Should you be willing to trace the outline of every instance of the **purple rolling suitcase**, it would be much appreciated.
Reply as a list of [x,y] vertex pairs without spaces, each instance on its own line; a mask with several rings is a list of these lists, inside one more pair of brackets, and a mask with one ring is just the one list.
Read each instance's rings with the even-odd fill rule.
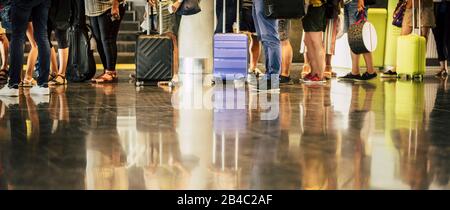
[[225,33],[226,29],[225,27],[226,17],[226,0],[223,0],[223,33],[214,35],[214,66],[213,73],[215,80],[244,80],[247,78],[248,70],[248,45],[249,43],[247,35],[239,33],[239,18],[240,14],[239,7],[240,3],[239,0],[237,2],[237,33]]

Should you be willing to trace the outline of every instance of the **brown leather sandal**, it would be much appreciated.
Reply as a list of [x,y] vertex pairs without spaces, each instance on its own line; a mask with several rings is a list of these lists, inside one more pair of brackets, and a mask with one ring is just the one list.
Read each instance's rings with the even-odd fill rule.
[[104,71],[106,72],[95,79],[93,79],[93,82],[98,83],[113,83],[118,82],[118,77],[115,71]]
[[9,72],[7,69],[1,69],[0,72],[0,83],[3,83],[7,81]]

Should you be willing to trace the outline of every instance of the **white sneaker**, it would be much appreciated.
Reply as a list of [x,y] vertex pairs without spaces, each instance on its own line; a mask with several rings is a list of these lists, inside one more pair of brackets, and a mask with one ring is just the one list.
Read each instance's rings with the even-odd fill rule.
[[0,90],[0,96],[1,96],[18,97],[19,95],[19,90],[14,88],[10,88],[6,86],[1,89]]
[[50,90],[47,86],[46,88],[44,87],[34,86],[36,87],[31,88],[30,90],[30,94],[35,95],[50,95]]

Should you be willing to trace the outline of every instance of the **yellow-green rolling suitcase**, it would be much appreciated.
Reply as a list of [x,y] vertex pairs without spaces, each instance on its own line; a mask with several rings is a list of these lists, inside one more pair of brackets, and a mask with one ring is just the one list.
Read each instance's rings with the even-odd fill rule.
[[[423,75],[425,74],[426,64],[426,41],[425,37],[415,34],[404,36],[400,36],[397,41],[397,72],[400,77],[404,77],[413,79],[418,78],[423,79]],[[415,16],[413,12],[413,25],[413,29],[415,29]],[[419,2],[419,17],[421,16],[420,0]],[[419,32],[421,27],[421,22],[419,18]],[[414,2],[413,4],[413,11],[414,11]]]

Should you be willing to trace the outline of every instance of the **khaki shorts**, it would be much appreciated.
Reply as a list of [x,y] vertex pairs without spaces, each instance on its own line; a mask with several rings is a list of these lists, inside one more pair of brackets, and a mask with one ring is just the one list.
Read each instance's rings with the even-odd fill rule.
[[[421,26],[423,27],[427,27],[434,28],[435,26],[435,20],[434,11],[433,7],[423,7],[421,13]],[[412,19],[413,21],[412,13],[412,9],[406,9],[404,16],[403,22],[403,26],[407,26],[411,27],[413,26]],[[418,11],[416,8],[416,20],[418,20],[417,18],[418,16]],[[419,24],[418,21],[416,21],[415,25],[416,25],[417,28]]]

